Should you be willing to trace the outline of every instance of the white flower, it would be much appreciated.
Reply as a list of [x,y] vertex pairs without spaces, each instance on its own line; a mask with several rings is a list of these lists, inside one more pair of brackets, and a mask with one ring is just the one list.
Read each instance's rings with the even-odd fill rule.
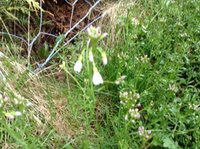
[[107,63],[107,57],[105,52],[102,52],[102,60],[104,65],[108,64]]
[[0,94],[0,98],[2,101],[3,97],[3,94],[1,92]]
[[149,131],[148,129],[147,134],[151,135],[152,131],[150,129]]
[[137,17],[133,17],[132,22],[132,24],[136,26],[139,25],[139,21]]
[[131,120],[131,121],[134,125],[136,122],[135,120]]
[[148,63],[149,59],[147,55],[143,55],[145,56],[141,56],[141,62],[144,63]]
[[13,120],[14,119],[14,115],[10,113],[5,113],[5,115],[8,119]]
[[0,81],[1,79],[4,83],[6,80],[6,79],[3,73],[0,71]]
[[75,64],[74,67],[74,71],[80,73],[82,68],[82,61],[81,63],[82,57],[80,56],[78,60]]
[[108,36],[108,33],[103,33],[102,35],[101,33],[100,40],[101,40]]
[[101,75],[98,71],[96,67],[94,65],[93,72],[93,79],[92,77],[93,83],[94,85],[98,85],[103,84],[103,80]]
[[169,86],[168,90],[175,92],[178,92],[178,86],[177,88],[175,84],[169,84]]
[[96,40],[99,39],[97,40],[102,40],[104,38],[108,35],[107,33],[103,33],[102,35],[100,28],[101,27],[96,27],[90,26],[87,30],[89,37]]
[[1,51],[0,53],[0,58],[5,56]]
[[31,107],[32,105],[31,101],[30,103],[29,101],[26,105],[27,107]]
[[5,102],[9,100],[9,97],[7,96],[5,96],[3,100],[5,101]]
[[127,121],[128,121],[128,115],[126,114],[124,119]]
[[100,29],[99,27],[96,28],[92,26],[90,26],[87,30],[88,34],[91,38],[95,38],[95,39],[99,38],[101,34]]
[[91,50],[89,52],[89,61],[92,62],[94,61],[93,54]]
[[121,99],[120,104],[125,105],[125,101],[124,103]]
[[143,136],[145,132],[144,126],[140,126],[138,129],[138,132],[140,136]]
[[136,93],[134,93],[133,96],[134,98],[139,99],[140,98],[140,94]]
[[120,84],[124,82],[124,79],[127,77],[124,75],[122,76],[115,81],[115,84],[119,85]]
[[16,105],[19,104],[19,100],[16,98],[12,99],[14,100],[14,102]]
[[103,60],[103,64],[106,65],[107,63],[107,57],[105,57],[101,60]]
[[15,116],[21,116],[22,114],[20,111],[16,111],[15,114]]
[[65,70],[66,66],[66,64],[64,60],[61,65],[59,65],[60,68],[64,70]]

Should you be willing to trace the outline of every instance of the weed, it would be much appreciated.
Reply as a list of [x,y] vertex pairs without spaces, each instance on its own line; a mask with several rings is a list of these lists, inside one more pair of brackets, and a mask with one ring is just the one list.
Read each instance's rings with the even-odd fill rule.
[[[188,1],[176,0],[155,1],[157,0],[148,0],[135,1],[130,4],[128,0],[117,2],[105,11],[103,20],[99,24],[102,30],[109,34],[105,39],[106,34],[102,34],[98,28],[93,27],[89,28],[87,33],[82,35],[76,40],[74,44],[67,47],[62,46],[63,52],[60,52],[57,58],[57,62],[54,62],[37,76],[32,74],[24,65],[24,59],[19,59],[17,53],[12,52],[13,41],[8,39],[2,38],[2,46],[6,54],[12,53],[13,56],[6,60],[1,57],[0,76],[2,81],[7,82],[11,88],[5,88],[5,83],[2,86],[1,91],[6,92],[0,95],[0,103],[4,102],[7,96],[12,97],[13,101],[18,96],[24,100],[23,105],[17,105],[13,102],[4,105],[1,109],[0,113],[1,125],[0,127],[1,147],[8,148],[123,148],[167,148],[171,149],[186,148],[200,148],[200,130],[200,106],[199,102],[200,96],[200,66],[199,26],[200,22],[199,18],[200,2],[196,0]],[[57,74],[62,75],[62,81],[55,78]],[[31,107],[25,107],[29,102],[33,103]],[[7,120],[9,116],[13,120]],[[8,45],[5,40],[12,44]],[[120,10],[116,13],[116,9]],[[59,66],[58,62],[62,62]]]

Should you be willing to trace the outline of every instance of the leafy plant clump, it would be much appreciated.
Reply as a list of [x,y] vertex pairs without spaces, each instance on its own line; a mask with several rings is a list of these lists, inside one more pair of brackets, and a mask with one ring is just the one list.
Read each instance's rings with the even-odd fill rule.
[[[199,86],[200,78],[197,74],[199,61],[197,54],[200,50],[198,45],[199,43],[199,25],[200,21],[196,19],[199,15],[199,2],[195,1],[191,2],[171,1],[167,2],[145,1],[141,1],[139,6],[131,7],[128,11],[128,15],[120,18],[116,28],[118,42],[115,44],[111,53],[112,59],[108,73],[112,71],[115,75],[110,76],[109,79],[114,79],[126,76],[121,83],[117,82],[118,96],[120,101],[118,105],[121,116],[121,121],[112,122],[114,134],[111,140],[115,141],[122,148],[130,147],[139,148],[144,147],[187,148],[197,148],[200,146],[199,141],[199,99]],[[138,16],[140,8],[146,11]],[[118,129],[124,129],[125,133],[120,133]]]
[[[0,79],[9,82],[11,89],[3,83],[0,94],[0,118],[3,123],[0,125],[1,147],[28,148],[119,148],[123,149],[130,148],[167,148],[171,149],[188,148],[200,148],[200,75],[199,71],[200,59],[200,22],[199,18],[200,2],[196,0],[191,1],[173,0],[158,1],[154,0],[128,1],[115,2],[105,13],[106,24],[98,24],[105,33],[101,33],[100,28],[92,26],[72,44],[66,47],[60,42],[62,50],[57,57],[57,62],[52,62],[50,67],[38,74],[38,78],[34,81],[35,75],[27,69],[16,71],[17,67],[12,65],[12,58],[24,63],[25,59],[20,59],[15,55],[6,61],[2,61]],[[2,39],[3,49],[8,53],[12,53],[9,48],[12,41]],[[28,0],[22,5],[33,10],[38,7]],[[16,1],[11,2],[5,1],[5,5],[0,7],[15,6],[21,5]],[[5,11],[0,11],[3,21],[6,17]],[[26,110],[29,104],[29,100],[35,104]],[[107,25],[110,21],[115,23],[111,26]],[[9,13],[14,14],[10,9],[6,9]],[[120,13],[115,13],[118,8]]]

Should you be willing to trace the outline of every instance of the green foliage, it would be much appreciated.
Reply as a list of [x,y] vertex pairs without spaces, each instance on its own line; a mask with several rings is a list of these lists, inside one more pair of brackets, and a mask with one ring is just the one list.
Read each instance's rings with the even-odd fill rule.
[[[37,16],[38,11],[40,8],[38,1],[34,0],[20,0],[22,1],[16,0],[2,0],[4,1],[0,1],[0,26],[1,32],[8,33],[6,34],[12,33],[18,36],[20,35],[22,36],[26,36],[26,33],[29,32],[33,32],[26,28],[29,24],[30,26],[29,22],[32,14],[35,14],[33,15]],[[12,42],[14,40],[9,36]],[[36,21],[33,22],[37,22],[37,18]],[[34,30],[33,31],[34,33]]]
[[[199,2],[195,1],[170,1],[166,3],[155,1],[141,1],[140,6],[145,12],[138,17],[137,7],[130,8],[128,16],[122,17],[117,25],[116,31],[118,36],[115,38],[120,40],[113,48],[111,52],[111,61],[108,70],[108,80],[114,81],[122,76],[126,76],[125,80],[118,86],[119,98],[122,101],[118,105],[123,112],[122,117],[127,124],[123,126],[118,121],[113,127],[126,127],[129,131],[129,137],[134,131],[139,139],[129,138],[135,143],[127,143],[132,147],[136,145],[141,147],[146,146],[153,147],[157,146],[171,148],[199,148],[199,144],[197,135],[199,131],[199,111],[193,107],[199,107],[199,84],[200,80],[199,73],[199,45],[199,32],[198,30],[200,21],[195,18],[199,18]],[[137,134],[138,129],[142,126],[148,130],[152,130],[151,139],[144,139],[141,135]],[[129,94],[136,93],[140,95],[137,100]],[[115,132],[114,136],[122,135]],[[124,102],[124,97],[128,98]],[[120,140],[115,139],[116,142]],[[168,136],[167,138],[163,136]]]
[[[34,97],[38,95],[40,100],[36,105],[36,110],[32,109],[20,117],[8,123],[3,111],[9,110],[5,109],[1,110],[1,118],[2,122],[0,131],[1,143],[6,143],[15,148],[119,148],[123,149],[130,148],[167,148],[171,149],[188,148],[200,148],[200,103],[200,42],[200,19],[200,2],[197,0],[186,1],[178,0],[177,1],[171,0],[160,1],[152,0],[141,0],[128,7],[128,13],[124,15],[120,14],[117,18],[114,30],[109,33],[110,27],[105,27],[109,36],[104,40],[99,36],[98,40],[94,40],[93,36],[102,34],[93,28],[92,35],[89,39],[91,43],[88,42],[88,36],[84,36],[72,46],[64,47],[63,52],[59,54],[59,58],[64,62],[60,66],[64,72],[65,78],[64,82],[44,77],[32,86],[41,89],[35,93],[33,87],[26,84],[28,76],[27,71],[19,77],[15,72],[10,71],[8,78],[14,82],[16,91],[22,91],[26,97]],[[94,64],[89,62],[90,52],[91,51],[99,70],[103,77],[103,81],[97,86],[93,86],[92,81],[93,68]],[[6,5],[0,7],[6,7],[10,4],[17,7],[21,5],[25,6],[31,4],[31,9],[38,8],[30,1],[23,1],[21,4],[16,1],[11,2],[5,1]],[[79,74],[74,72],[74,62],[77,61],[77,56],[79,61],[83,62],[83,72]],[[108,65],[102,66],[103,49],[107,53],[108,59]],[[56,66],[52,66],[47,75],[54,73],[60,72],[58,65],[53,62]],[[48,55],[48,45],[45,45],[40,54],[45,57]],[[40,106],[45,111],[51,111],[47,115],[50,120],[46,120],[42,110],[38,110]],[[9,104],[9,108],[17,109],[15,104]],[[43,87],[38,87],[41,82],[45,82]],[[27,87],[29,89],[29,93],[23,89]],[[20,18],[15,15],[9,18]],[[45,100],[48,106],[42,105]],[[68,101],[65,105],[60,101]],[[61,124],[56,127],[55,122]],[[68,129],[61,129],[64,125]],[[114,43],[106,42],[107,41],[114,41]],[[69,134],[75,131],[72,136]],[[0,11],[1,15],[5,11]],[[60,127],[61,132],[57,131]],[[107,38],[115,38],[111,40]]]
[[39,9],[40,7],[38,2],[34,0],[24,0],[20,1],[16,0],[5,0],[0,2],[0,15],[2,18],[6,18],[6,20],[17,20],[19,21],[17,14],[28,14],[32,9],[32,11],[35,10],[35,11]]

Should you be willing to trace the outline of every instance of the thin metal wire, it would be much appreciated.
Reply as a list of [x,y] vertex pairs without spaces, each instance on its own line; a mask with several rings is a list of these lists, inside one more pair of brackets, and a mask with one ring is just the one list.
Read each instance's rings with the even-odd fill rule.
[[6,35],[11,36],[15,38],[20,40],[28,45],[28,44],[27,40],[19,36],[5,32],[0,32],[0,35]]
[[[56,44],[47,58],[44,63],[40,64],[38,64],[38,68],[35,69],[37,70],[33,71],[36,73],[42,70],[43,68],[62,48],[58,49],[58,47],[62,41],[64,39],[59,39],[61,40],[58,40]],[[64,34],[64,37],[67,37],[67,35],[81,23],[84,19],[88,17],[88,16],[91,12],[101,1],[102,0],[97,0],[90,8],[86,14],[74,25]],[[65,46],[69,43],[75,38],[79,35],[80,32],[78,33],[67,41],[64,45]],[[82,31],[88,27],[99,19],[100,19],[100,17],[96,17],[98,18],[96,19],[89,24],[82,30],[80,31]],[[76,1],[72,4],[74,4],[78,1]]]
[[[37,34],[33,39],[34,40],[30,41],[27,39],[25,39],[17,35],[12,34],[5,32],[0,32],[0,35],[8,35],[15,38],[20,40],[26,44],[27,44],[29,52],[28,59],[29,59],[31,54],[32,48],[34,44],[38,39],[41,35],[45,35],[57,38],[58,36],[49,33],[43,32],[42,31],[43,17],[42,0],[40,0],[40,19],[39,30]],[[70,20],[70,28],[63,34],[65,39],[75,28],[77,28],[80,24],[80,23],[84,21],[91,13],[92,11],[96,9],[96,7],[101,1],[102,0],[97,0],[93,1],[93,4],[88,1],[89,0],[84,0],[90,7],[90,8],[87,12],[78,22],[73,25],[72,20],[73,22],[74,11],[76,3],[80,0],[75,0],[72,2],[71,3],[67,0],[64,1],[69,4],[72,8]],[[41,71],[52,58],[63,48],[59,48],[58,50],[58,47],[64,39],[59,39],[56,43],[51,52],[43,64],[38,64],[38,68],[33,72],[36,72]],[[85,30],[95,22],[101,18],[103,16],[97,16],[93,21],[88,24],[79,32],[78,32],[72,37],[62,45],[62,47],[67,45],[68,44],[77,37],[80,33],[81,32]]]
[[[63,47],[67,45],[73,40],[82,32],[84,31],[93,24],[101,18],[102,18],[102,15],[101,15],[97,17],[93,20],[93,21],[86,26],[79,32],[76,34],[66,42],[65,43],[64,45],[52,54],[50,55],[49,56],[46,60],[42,65],[43,65],[42,68],[57,54]],[[39,67],[34,71],[37,72],[42,69]]]

